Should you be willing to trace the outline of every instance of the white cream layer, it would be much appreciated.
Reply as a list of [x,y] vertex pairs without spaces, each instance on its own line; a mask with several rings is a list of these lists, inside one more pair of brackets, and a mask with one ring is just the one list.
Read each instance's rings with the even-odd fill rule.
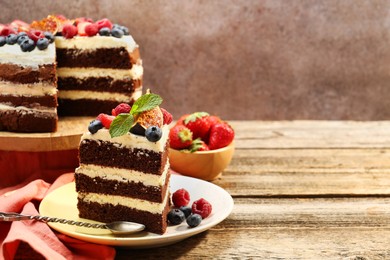
[[46,83],[36,83],[22,84],[14,83],[10,82],[0,81],[0,94],[4,95],[25,96],[38,96],[53,95],[57,94],[57,88],[54,86],[50,84]]
[[77,36],[70,39],[67,39],[63,37],[56,37],[55,42],[57,48],[62,49],[66,49],[93,50],[101,48],[116,48],[123,47],[127,49],[130,54],[133,51],[138,47],[137,43],[134,40],[132,36],[128,35],[121,38],[102,36],[98,35],[93,37]]
[[89,132],[84,133],[81,138],[81,142],[86,139],[90,140],[94,140],[98,142],[102,141],[111,142],[118,147],[123,147],[131,149],[136,148],[150,150],[156,152],[163,152],[165,149],[169,134],[169,129],[168,125],[163,125],[162,130],[163,134],[160,140],[156,142],[151,142],[146,139],[146,137],[130,133],[130,132],[122,136],[111,138],[110,134],[108,129],[103,128],[94,134],[92,134]]
[[161,176],[152,174],[146,174],[142,172],[126,169],[115,168],[111,167],[107,167],[91,164],[82,164],[76,169],[76,173],[85,175],[91,178],[95,178],[98,177],[107,180],[122,182],[127,183],[132,182],[139,183],[139,182],[146,186],[153,186],[160,187],[164,186],[169,169],[169,162],[167,162],[165,166],[164,170]]
[[134,64],[131,69],[118,69],[96,68],[70,68],[66,67],[62,68],[57,68],[57,77],[71,77],[83,79],[83,78],[96,77],[109,77],[117,80],[130,79],[141,79],[143,74],[143,69],[142,65]]
[[104,194],[90,193],[78,193],[78,198],[86,202],[93,202],[101,204],[111,204],[115,206],[119,205],[139,210],[149,212],[155,214],[161,214],[163,211],[169,197],[169,189],[167,189],[162,203],[148,201],[146,200],[137,199],[121,196],[108,195]]
[[30,52],[23,52],[18,44],[10,45],[6,44],[0,48],[0,64],[13,64],[18,65],[24,67],[31,67],[37,69],[39,65],[50,64],[54,64],[56,56],[55,48],[55,44],[49,44],[48,48],[44,50],[40,50],[37,48]]
[[114,100],[118,102],[130,103],[133,100],[135,100],[139,98],[142,94],[142,90],[140,87],[140,89],[134,92],[131,96],[119,93],[102,92],[94,91],[71,90],[63,90],[59,91],[58,96],[59,98],[64,99],[76,100],[81,99],[85,99],[106,100]]
[[52,107],[43,107],[43,106],[35,108],[29,108],[22,106],[18,106],[16,107],[12,106],[2,103],[0,103],[0,110],[16,110],[21,111],[27,113],[38,113],[36,112],[45,113],[55,114],[57,113],[57,109]]

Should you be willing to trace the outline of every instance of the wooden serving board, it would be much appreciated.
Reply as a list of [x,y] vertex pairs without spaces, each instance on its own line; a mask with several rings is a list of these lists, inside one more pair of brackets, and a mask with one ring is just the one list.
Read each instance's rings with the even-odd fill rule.
[[81,135],[86,131],[89,123],[94,118],[90,117],[63,117],[59,119],[57,132],[51,133],[22,133],[4,132],[0,132],[0,150],[5,151],[41,152],[58,151],[77,149],[79,144]]

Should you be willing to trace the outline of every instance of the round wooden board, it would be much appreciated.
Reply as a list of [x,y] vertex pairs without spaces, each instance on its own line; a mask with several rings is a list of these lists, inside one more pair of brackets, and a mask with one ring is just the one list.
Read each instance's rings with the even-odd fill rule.
[[0,150],[7,151],[25,151],[32,152],[55,151],[68,150],[77,149],[80,141],[81,136],[87,129],[89,122],[93,120],[93,117],[61,117],[58,122],[58,128],[56,132],[52,133],[24,133],[4,132],[0,132]]

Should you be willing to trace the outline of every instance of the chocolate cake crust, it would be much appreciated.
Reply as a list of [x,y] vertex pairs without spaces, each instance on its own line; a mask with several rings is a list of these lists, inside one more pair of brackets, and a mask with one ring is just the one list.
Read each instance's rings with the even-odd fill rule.
[[[135,148],[131,149],[124,147],[118,147],[114,145],[114,143],[102,141],[98,142],[94,140],[84,139],[80,144],[79,151],[80,163],[89,164],[94,164],[104,166],[131,169],[146,173],[161,175],[167,162],[168,154],[168,145],[166,145],[164,152],[159,153],[144,149]],[[111,153],[106,153],[108,149]],[[145,156],[139,156],[139,154],[143,154]]]
[[103,91],[113,93],[113,92],[130,94],[135,92],[134,91],[142,86],[142,80],[140,79],[135,80],[131,79],[114,80],[113,78],[109,77],[98,77],[100,78],[93,77],[89,77],[85,79],[80,79],[72,77],[58,77],[58,90],[80,90]]
[[5,95],[1,95],[0,93],[0,103],[7,104],[8,104],[15,107],[19,106],[23,106],[29,108],[35,108],[43,106],[46,107],[57,107],[58,103],[57,102],[57,95],[34,96],[23,96]]
[[58,67],[68,67],[72,68],[81,67],[109,68],[122,69],[131,69],[133,64],[132,63],[131,55],[128,52],[123,46],[119,48],[104,48],[93,50],[89,50],[83,51],[79,49],[61,49],[57,48],[56,50],[58,65]]
[[30,67],[24,67],[14,64],[0,64],[0,77],[3,81],[7,81],[15,83],[26,84],[31,83],[46,82],[50,84],[55,86],[57,81],[56,72],[56,65],[54,64],[39,65],[37,69]]
[[57,114],[50,114],[41,112],[27,113],[23,111],[11,110],[0,110],[0,131],[5,131],[24,132],[28,133],[35,132],[52,132],[56,131],[57,127]]

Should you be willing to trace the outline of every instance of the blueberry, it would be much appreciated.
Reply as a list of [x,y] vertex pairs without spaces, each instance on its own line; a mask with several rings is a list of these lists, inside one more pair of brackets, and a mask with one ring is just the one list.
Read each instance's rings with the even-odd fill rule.
[[110,36],[111,32],[109,28],[108,27],[104,27],[99,30],[99,35],[104,36]]
[[17,35],[18,37],[25,36],[28,34],[25,32],[19,32]]
[[183,212],[186,218],[190,215],[191,215],[192,211],[192,208],[188,206],[181,206],[179,209]]
[[151,126],[147,128],[145,132],[145,135],[148,141],[152,142],[156,142],[161,139],[162,135],[162,129],[157,126]]
[[49,44],[49,40],[46,38],[40,38],[39,40],[38,38],[37,44],[36,42],[37,47],[39,50],[43,50],[47,48]]
[[6,43],[6,37],[2,36],[0,36],[0,47],[5,45]]
[[201,222],[202,221],[202,217],[198,214],[191,214],[191,215],[187,217],[186,221],[189,226],[193,228],[194,227],[198,226]]
[[103,128],[103,126],[102,122],[99,120],[96,119],[91,122],[90,123],[88,127],[89,132],[92,134],[94,134],[99,130]]
[[121,29],[117,27],[113,27],[113,29],[111,31],[111,35],[117,38],[121,38],[124,34],[124,33]]
[[20,35],[22,36],[18,36],[17,42],[19,45],[26,40],[30,39],[29,38],[28,35]]
[[18,38],[19,37],[15,34],[9,34],[6,38],[6,40],[7,44],[12,45],[16,43]]
[[35,44],[33,40],[29,39],[28,39],[24,41],[20,44],[20,46],[22,51],[25,52],[30,52],[35,49]]
[[45,39],[46,37],[49,41],[49,43],[53,43],[55,38],[54,37],[52,33],[47,31],[44,32]]
[[172,209],[168,214],[168,221],[173,225],[178,225],[182,223],[185,219],[185,216],[183,212],[178,209]]
[[129,29],[127,27],[123,26],[120,27],[121,29],[124,33],[124,35],[129,35]]

